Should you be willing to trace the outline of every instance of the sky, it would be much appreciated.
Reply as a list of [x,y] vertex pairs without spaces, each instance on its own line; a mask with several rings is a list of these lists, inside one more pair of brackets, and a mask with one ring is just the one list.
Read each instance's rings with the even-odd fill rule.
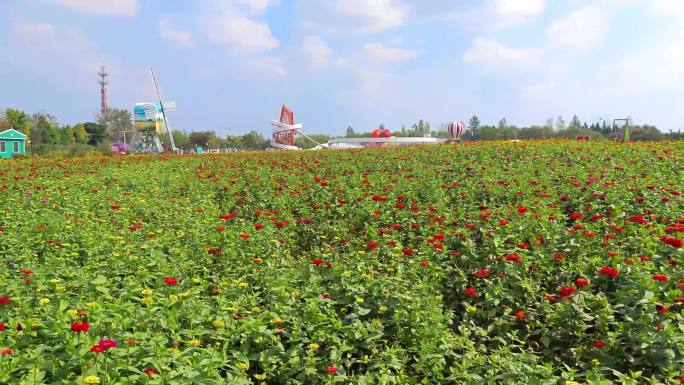
[[109,105],[132,110],[134,103],[155,101],[149,69],[153,65],[165,100],[175,101],[178,109],[168,115],[173,129],[213,130],[220,134],[241,134],[254,130],[269,133],[271,119],[277,119],[282,103],[292,108],[305,133],[343,134],[348,125],[359,131],[370,131],[381,123],[393,131],[424,118],[433,126],[477,115],[484,124],[495,124],[502,118],[518,126],[543,124],[547,118],[562,116],[568,122],[574,113],[587,122],[631,116],[636,124],[654,124],[664,131],[684,129],[684,28],[684,0],[172,0],[0,0],[0,108],[15,107],[30,112],[48,112],[65,124],[92,120],[99,107],[98,69],[105,64],[109,72]]

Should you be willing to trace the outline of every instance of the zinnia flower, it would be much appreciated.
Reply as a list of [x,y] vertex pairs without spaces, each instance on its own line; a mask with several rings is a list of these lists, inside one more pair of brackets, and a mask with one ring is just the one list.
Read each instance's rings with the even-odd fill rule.
[[617,269],[613,268],[614,267],[604,266],[606,267],[602,267],[599,271],[599,274],[602,275],[607,276],[611,278],[615,278],[617,277],[619,273]]
[[11,301],[10,297],[6,295],[2,296],[0,296],[0,305],[8,305]]
[[598,340],[593,342],[593,346],[597,349],[601,349],[605,347],[606,345],[606,343],[605,342],[601,340]]
[[469,297],[474,297],[478,295],[478,292],[474,289],[471,287],[466,287],[464,291],[465,294]]
[[337,367],[335,366],[329,366],[327,369],[327,373],[331,375],[333,375],[337,373],[338,371]]
[[583,278],[577,278],[574,282],[577,287],[583,287],[588,286],[589,282],[587,279]]
[[177,284],[178,282],[176,278],[168,277],[163,280],[164,283],[170,286],[178,285]]
[[526,317],[526,315],[524,311],[522,310],[517,310],[515,314],[516,319],[523,321]]
[[108,339],[102,339],[104,340],[100,340],[97,345],[101,347],[105,350],[109,350],[110,349],[118,346],[118,343],[112,340]]
[[85,321],[76,321],[71,324],[71,331],[75,333],[81,333],[88,332],[89,327],[89,323]]
[[576,289],[575,287],[571,286],[562,286],[558,291],[561,296],[561,298],[567,298],[571,296],[575,293]]
[[658,281],[663,282],[670,280],[669,279],[666,275],[660,274],[656,274],[652,276],[652,278],[654,281]]

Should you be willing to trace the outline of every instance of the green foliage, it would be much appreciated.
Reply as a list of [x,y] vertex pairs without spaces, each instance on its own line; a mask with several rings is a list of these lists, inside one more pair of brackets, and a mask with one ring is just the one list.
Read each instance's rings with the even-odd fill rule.
[[[662,384],[677,381],[684,361],[684,312],[682,301],[684,247],[678,246],[684,224],[681,162],[684,157],[683,142],[639,143],[548,141],[504,142],[311,152],[276,151],[197,156],[87,156],[81,159],[36,158],[4,161],[0,217],[0,311],[0,384],[84,383],[87,376],[97,376],[101,384],[446,384]],[[99,354],[90,350],[105,338],[119,345]],[[88,332],[71,331],[75,322],[88,322]]]

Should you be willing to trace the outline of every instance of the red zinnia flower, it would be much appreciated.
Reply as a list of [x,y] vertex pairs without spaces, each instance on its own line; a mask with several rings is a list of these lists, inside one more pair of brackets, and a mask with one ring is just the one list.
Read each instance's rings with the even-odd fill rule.
[[11,301],[10,297],[6,295],[2,296],[0,296],[0,305],[8,305]]
[[105,351],[105,348],[97,344],[95,345],[93,345],[90,350],[94,353],[101,353]]
[[530,210],[527,207],[523,206],[518,206],[517,209],[518,214],[522,214]]
[[250,237],[250,235],[249,234],[241,233],[239,236],[244,239],[249,239]]
[[371,249],[372,249],[378,246],[378,242],[372,241],[370,241],[367,243],[367,247]]
[[24,274],[25,275],[29,275],[33,274],[33,271],[28,269],[23,269],[19,271],[21,272],[20,273]]
[[553,302],[558,300],[558,297],[554,295],[545,295],[545,297],[548,301]]
[[578,213],[571,213],[569,216],[570,219],[574,220],[578,220],[582,218],[582,214]]
[[0,331],[4,331],[6,329],[6,325],[4,323],[0,322]]
[[526,315],[524,311],[522,310],[518,310],[515,314],[516,319],[520,320],[524,320],[526,317]]
[[602,275],[607,276],[611,278],[615,278],[617,277],[619,273],[617,269],[613,268],[614,267],[604,266],[606,267],[602,267],[599,271],[599,274]]
[[488,277],[490,275],[490,271],[488,269],[484,268],[478,270],[473,273],[474,276],[482,278]]
[[478,292],[474,289],[471,287],[466,287],[464,291],[465,294],[469,297],[474,297],[478,295]]
[[313,265],[318,266],[322,266],[323,264],[323,260],[320,258],[316,258],[311,261],[312,266]]
[[664,282],[669,280],[669,278],[665,275],[659,274],[655,274],[657,275],[653,275],[652,278],[655,281],[659,281]]
[[577,278],[574,282],[577,287],[583,287],[588,286],[589,282],[587,279],[583,278]]
[[605,347],[606,345],[606,343],[605,342],[601,340],[598,340],[593,342],[593,346],[598,349],[601,349]]
[[150,377],[154,376],[155,375],[159,374],[159,371],[154,368],[147,368],[143,370],[144,373]]
[[170,286],[178,285],[177,284],[178,282],[176,278],[168,277],[163,280],[164,283]]
[[409,256],[407,255],[411,255],[413,254],[413,250],[409,248],[403,250],[403,254]]
[[562,286],[558,291],[561,296],[561,298],[567,298],[571,296],[575,293],[576,289],[575,287],[571,286]]
[[112,340],[106,339],[102,340],[100,340],[97,345],[101,347],[105,350],[109,350],[110,349],[118,346],[118,343]]
[[338,372],[338,368],[337,370],[336,366],[329,366],[327,369],[327,373],[331,375],[333,375],[337,373]]
[[81,333],[88,332],[89,328],[89,323],[86,321],[76,321],[71,324],[71,331],[75,333]]
[[521,258],[518,254],[511,254],[507,256],[507,260],[513,262],[517,264],[521,264],[522,263]]
[[429,267],[429,261],[423,261],[422,260],[421,265],[424,267]]
[[328,293],[321,294],[321,299],[325,299],[325,300],[333,298],[332,297],[332,295]]
[[11,349],[8,348],[0,350],[0,356],[9,355],[13,353],[14,351]]
[[264,225],[260,223],[259,223],[255,225],[255,230],[262,230],[264,227]]

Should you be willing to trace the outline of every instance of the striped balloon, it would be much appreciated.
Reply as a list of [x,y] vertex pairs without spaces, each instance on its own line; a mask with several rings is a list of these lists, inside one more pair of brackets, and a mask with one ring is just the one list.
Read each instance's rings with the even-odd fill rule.
[[457,122],[453,122],[449,124],[448,128],[448,132],[450,136],[454,139],[459,139],[464,132],[465,130],[465,125],[463,122],[459,121]]

